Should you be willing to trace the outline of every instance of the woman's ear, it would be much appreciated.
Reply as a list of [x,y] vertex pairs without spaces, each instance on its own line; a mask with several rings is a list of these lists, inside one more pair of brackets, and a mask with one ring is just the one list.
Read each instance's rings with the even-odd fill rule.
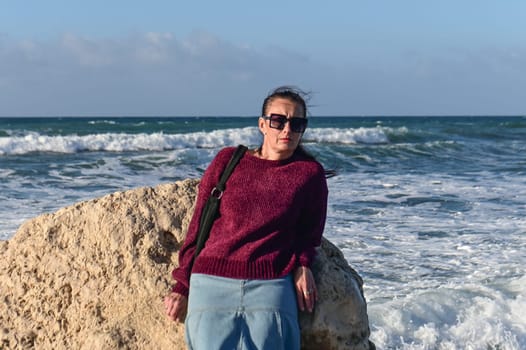
[[258,121],[258,125],[260,130],[263,135],[265,135],[266,131],[266,126],[265,119],[264,119],[260,117]]

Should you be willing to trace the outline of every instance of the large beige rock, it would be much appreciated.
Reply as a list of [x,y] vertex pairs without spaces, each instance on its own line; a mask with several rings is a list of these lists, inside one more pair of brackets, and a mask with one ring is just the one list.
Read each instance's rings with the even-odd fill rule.
[[368,340],[370,334],[367,311],[362,287],[363,283],[358,273],[349,266],[340,250],[326,239],[323,239],[322,244],[312,269],[316,280],[319,299],[314,313],[301,313],[300,318],[300,325],[302,332],[302,350],[330,350],[334,349],[363,350],[375,350],[374,344]]
[[[198,180],[185,181],[117,193],[64,208],[54,213],[40,216],[23,224],[10,241],[0,241],[0,349],[184,349],[184,326],[166,319],[162,305],[162,299],[172,283],[170,273],[177,264],[177,251],[183,240],[193,207]],[[349,266],[338,249],[325,240],[313,269],[317,279],[320,299],[314,314],[301,315],[301,321],[304,349],[369,349],[369,333],[366,305],[361,292],[361,280]]]

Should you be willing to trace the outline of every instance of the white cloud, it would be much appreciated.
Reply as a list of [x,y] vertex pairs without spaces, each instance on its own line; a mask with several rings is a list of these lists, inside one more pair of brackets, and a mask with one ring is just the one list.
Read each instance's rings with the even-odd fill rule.
[[65,34],[61,41],[61,47],[66,54],[71,54],[77,61],[80,65],[93,66],[95,67],[100,66],[106,66],[115,62],[116,56],[115,58],[114,46],[110,43],[102,41],[101,42],[80,37],[70,34]]
[[156,64],[154,63],[162,63],[171,60],[175,61],[177,57],[177,48],[178,44],[174,36],[170,33],[161,33],[149,32],[144,35],[144,41],[143,45],[137,45],[135,52],[136,59],[140,62]]
[[418,48],[404,54],[387,51],[382,55],[353,57],[328,57],[322,63],[306,54],[285,47],[273,46],[262,48],[230,42],[205,31],[197,31],[182,39],[171,33],[147,32],[116,38],[91,38],[68,33],[57,39],[44,41],[27,39],[16,41],[0,33],[0,115],[256,115],[264,93],[280,84],[293,84],[318,92],[312,102],[318,106],[316,114],[500,114],[524,114],[526,102],[522,96],[526,83],[526,48],[445,49],[424,51]]
[[[42,41],[33,40],[15,41],[0,37],[0,115],[32,115],[51,114],[55,115],[116,114],[211,114],[232,113],[237,107],[231,103],[226,104],[222,101],[230,90],[234,95],[241,93],[245,95],[252,89],[263,86],[268,90],[276,76],[294,79],[299,69],[282,66],[281,62],[292,62],[291,56],[284,52],[268,54],[251,47],[239,46],[205,32],[195,32],[181,40],[171,33],[150,32],[118,38],[90,38],[68,33],[56,40]],[[239,113],[247,113],[247,106],[238,106]],[[230,110],[221,111],[213,106],[228,106]],[[254,90],[257,95],[262,90]]]

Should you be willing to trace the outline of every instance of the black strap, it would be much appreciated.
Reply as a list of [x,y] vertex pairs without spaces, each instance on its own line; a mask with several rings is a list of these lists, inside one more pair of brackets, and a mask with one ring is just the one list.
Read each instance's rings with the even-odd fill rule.
[[214,222],[217,217],[219,208],[219,203],[225,189],[226,182],[241,159],[247,150],[247,146],[239,145],[224,170],[217,185],[213,188],[209,197],[206,202],[201,214],[198,231],[196,239],[196,248],[193,259],[190,266],[192,266],[195,260],[204,246],[209,236],[209,233]]
[[[219,181],[215,187],[220,193],[220,196],[225,189],[226,182],[230,176],[240,160],[243,156],[247,150],[247,147],[243,145],[239,145],[226,166],[221,176]],[[212,193],[214,196],[214,189]]]

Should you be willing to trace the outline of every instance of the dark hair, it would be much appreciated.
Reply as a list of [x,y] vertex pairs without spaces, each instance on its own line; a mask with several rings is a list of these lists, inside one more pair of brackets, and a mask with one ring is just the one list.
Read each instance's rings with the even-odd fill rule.
[[274,99],[278,98],[282,98],[287,99],[298,104],[302,107],[305,119],[307,116],[307,103],[310,99],[310,93],[302,90],[297,87],[293,86],[281,86],[274,89],[270,92],[263,102],[261,116],[266,115],[266,110],[268,106]]

